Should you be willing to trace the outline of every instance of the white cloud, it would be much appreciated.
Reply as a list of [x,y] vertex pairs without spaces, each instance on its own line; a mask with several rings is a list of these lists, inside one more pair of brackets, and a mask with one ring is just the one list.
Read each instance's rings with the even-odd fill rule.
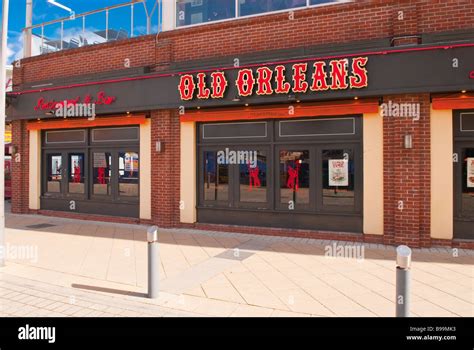
[[9,32],[7,50],[7,64],[11,64],[14,61],[19,59],[23,57],[23,41],[22,34],[19,32]]

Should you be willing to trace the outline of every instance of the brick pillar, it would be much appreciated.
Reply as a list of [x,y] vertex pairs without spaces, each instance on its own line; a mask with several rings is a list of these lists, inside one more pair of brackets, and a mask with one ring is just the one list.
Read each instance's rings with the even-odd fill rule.
[[17,153],[12,155],[12,174],[11,178],[12,188],[11,208],[13,213],[28,213],[29,201],[29,152],[29,137],[28,132],[26,129],[26,121],[17,120],[12,122],[12,144],[16,149]]
[[[175,226],[179,223],[180,171],[180,129],[179,117],[177,111],[171,110],[164,110],[151,112],[151,175],[152,201],[151,205],[152,215],[152,221],[157,225],[161,227],[171,227]],[[155,145],[157,141],[161,141],[162,145],[162,151],[157,154]]]
[[[384,103],[401,104],[420,104],[420,118],[417,122],[411,118],[404,117],[384,116],[384,225],[385,239],[386,243],[406,244],[412,247],[429,246],[430,242],[430,98],[428,93],[418,95],[400,95],[384,97]],[[407,133],[413,136],[413,149],[404,149],[404,137]],[[398,209],[401,200],[404,209]]]
[[420,20],[418,4],[406,1],[407,2],[397,2],[392,8],[392,45],[395,46],[416,45],[421,43],[421,39],[416,35],[420,32],[418,27]]

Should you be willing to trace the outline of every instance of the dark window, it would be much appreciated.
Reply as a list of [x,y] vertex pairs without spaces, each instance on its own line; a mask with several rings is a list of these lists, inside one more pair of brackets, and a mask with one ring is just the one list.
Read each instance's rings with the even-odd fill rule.
[[268,163],[267,156],[267,152],[263,151],[247,151],[249,161],[244,164],[239,164],[239,184],[240,202],[244,202],[263,203],[267,202],[267,167]]
[[84,153],[69,153],[68,158],[69,165],[68,180],[68,189],[69,193],[81,194],[85,194],[85,176],[84,178],[85,170],[85,162]]
[[310,136],[348,135],[355,135],[355,118],[340,118],[340,119],[333,118],[331,119],[314,119],[291,121],[279,121],[279,137],[285,137]]
[[139,154],[136,152],[129,151],[131,152],[119,152],[119,176],[118,180],[119,184],[119,195],[129,197],[139,197]]
[[461,203],[462,211],[465,215],[467,214],[472,217],[474,217],[474,148],[463,148],[462,151],[462,184]]
[[177,27],[221,20],[235,17],[235,0],[176,0],[176,23]]
[[310,5],[316,5],[332,3],[340,2],[340,0],[339,1],[337,0],[310,0]]
[[214,139],[221,139],[254,138],[265,138],[267,135],[267,122],[251,122],[249,123],[230,123],[208,124],[203,125],[202,129],[203,133],[202,137],[207,140]]
[[241,16],[253,15],[267,12],[276,11],[294,8],[302,7],[306,6],[306,0],[245,0],[243,1],[239,1],[240,7],[239,12]]
[[61,193],[62,171],[62,154],[58,153],[59,154],[47,154],[47,164],[46,175],[47,179],[46,188],[46,192],[53,193]]
[[355,202],[355,193],[354,188],[355,170],[354,155],[352,149],[326,149],[322,151],[322,158],[323,206],[334,206],[341,207],[354,206]]
[[470,112],[472,113],[461,113],[460,116],[460,128],[461,132],[470,131],[474,131],[474,112]]
[[112,154],[109,152],[94,152],[92,164],[93,168],[93,195],[112,195],[111,190],[112,168],[111,169],[112,161]]
[[291,151],[283,150],[279,152],[280,184],[280,202],[283,204],[288,204],[290,208],[295,205],[300,204],[309,204],[310,200],[310,154],[309,150],[303,150]]
[[45,131],[45,144],[70,143],[80,143],[85,142],[85,130],[63,130],[59,131]]
[[218,161],[217,155],[217,151],[205,151],[203,159],[204,163],[203,165],[204,169],[203,174],[203,185],[204,201],[227,201],[229,198],[229,165]]
[[121,128],[100,128],[92,130],[92,142],[101,142],[122,141],[139,141],[139,127],[123,127]]

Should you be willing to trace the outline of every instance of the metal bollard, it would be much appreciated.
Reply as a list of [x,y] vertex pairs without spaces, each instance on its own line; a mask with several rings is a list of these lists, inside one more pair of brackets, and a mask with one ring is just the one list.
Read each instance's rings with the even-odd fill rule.
[[411,256],[412,252],[409,246],[401,245],[396,248],[397,256],[396,279],[396,317],[410,317],[410,289],[411,287],[410,278]]
[[147,229],[148,253],[148,298],[157,298],[159,294],[159,266],[160,262],[159,255],[158,230],[158,226],[152,226]]

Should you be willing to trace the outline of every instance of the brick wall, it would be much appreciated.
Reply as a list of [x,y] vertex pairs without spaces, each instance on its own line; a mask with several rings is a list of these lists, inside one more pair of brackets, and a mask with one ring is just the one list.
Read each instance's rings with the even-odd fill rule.
[[16,154],[12,154],[12,169],[11,184],[12,188],[11,209],[13,213],[28,213],[29,201],[29,137],[28,132],[26,129],[26,121],[14,121],[12,124],[12,144],[16,149]]
[[[180,132],[179,117],[175,111],[165,110],[167,111],[156,111],[151,113],[151,137],[152,141],[151,150],[152,204],[152,221],[161,227],[170,227],[179,223],[179,205],[180,191],[179,187],[180,175]],[[162,153],[157,153],[155,149],[155,142],[162,141]]]
[[[384,103],[409,103],[420,104],[420,118],[417,122],[410,118],[394,117],[384,117],[384,232],[386,240],[397,244],[404,243],[414,247],[430,245],[430,97],[428,93],[420,95],[406,95],[384,96]],[[413,136],[413,149],[404,149],[404,137],[407,133]],[[399,201],[403,202],[403,208],[399,206]]]

